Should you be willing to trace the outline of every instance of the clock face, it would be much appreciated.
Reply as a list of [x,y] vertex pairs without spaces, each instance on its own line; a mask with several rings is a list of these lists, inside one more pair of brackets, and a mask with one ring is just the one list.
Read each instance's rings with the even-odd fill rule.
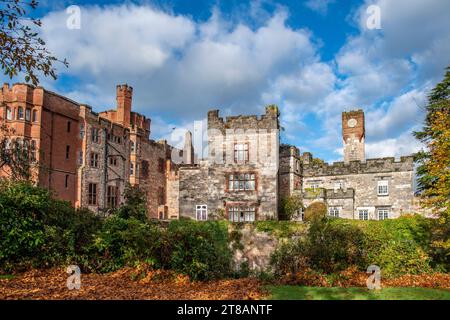
[[357,125],[357,120],[355,119],[349,119],[347,123],[349,127],[353,128],[354,127]]

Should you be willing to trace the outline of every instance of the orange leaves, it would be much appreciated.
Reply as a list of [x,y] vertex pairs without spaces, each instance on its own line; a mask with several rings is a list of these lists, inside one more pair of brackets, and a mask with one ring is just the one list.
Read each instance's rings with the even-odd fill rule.
[[207,282],[191,282],[187,276],[177,275],[170,271],[158,270],[148,271],[141,268],[134,269],[130,268],[125,268],[116,272],[107,274],[81,274],[81,290],[69,290],[66,286],[67,275],[64,269],[57,269],[41,271],[34,270],[18,276],[10,280],[0,279],[0,299],[73,299],[104,300],[113,299],[126,300],[139,299],[162,300],[171,299],[175,300],[188,299],[204,299],[221,300],[225,299],[238,300],[261,299],[264,295],[260,282],[255,279],[232,279]]

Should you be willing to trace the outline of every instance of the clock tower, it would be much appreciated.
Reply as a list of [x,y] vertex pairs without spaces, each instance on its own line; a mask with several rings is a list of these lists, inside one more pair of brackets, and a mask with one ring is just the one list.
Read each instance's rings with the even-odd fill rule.
[[342,113],[342,132],[343,136],[344,156],[344,162],[348,163],[351,161],[358,160],[364,162],[365,160],[365,131],[364,114],[363,110],[358,109],[360,110],[356,110]]

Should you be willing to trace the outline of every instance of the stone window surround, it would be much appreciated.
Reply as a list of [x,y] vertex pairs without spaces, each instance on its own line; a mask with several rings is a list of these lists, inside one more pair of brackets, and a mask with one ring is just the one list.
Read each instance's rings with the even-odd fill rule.
[[[385,220],[390,218],[391,208],[392,207],[386,206],[382,206],[380,207],[376,207],[376,216],[377,220],[381,220]],[[383,214],[383,218],[381,219],[380,218],[380,214]]]
[[336,218],[340,217],[340,214],[342,210],[342,207],[338,206],[330,206],[328,209],[328,215],[332,217],[336,217]]
[[92,152],[90,154],[90,167],[97,168],[98,168],[98,161],[99,157],[98,153]]
[[[370,218],[369,210],[364,208],[361,208],[357,210],[358,215],[358,219],[361,220],[367,221],[371,219]],[[360,218],[362,217],[363,219]]]
[[88,183],[88,205],[95,206],[99,205],[98,204],[98,183]]
[[107,204],[109,208],[116,208],[118,203],[118,195],[119,191],[117,186],[108,185],[107,188]]
[[[245,163],[249,163],[249,151],[250,147],[249,146],[249,142],[234,142],[233,147],[233,159],[234,163],[239,163],[237,164]],[[244,156],[244,160],[238,160],[239,156],[238,157],[239,152],[242,152]],[[244,146],[243,150],[238,150],[236,149],[238,145],[242,145]]]
[[[207,205],[203,204],[201,205],[196,205],[195,208],[195,213],[196,221],[207,221],[208,219],[208,212]],[[204,212],[205,216],[203,216],[203,214]],[[198,218],[200,217],[200,219]],[[200,216],[199,215],[200,213]]]
[[[226,182],[225,191],[228,192],[243,192],[247,193],[256,192],[258,189],[258,175],[256,171],[235,171],[226,174]],[[241,174],[250,174],[254,175],[254,189],[248,190],[230,190],[229,186],[230,180],[230,175],[235,175],[233,176],[240,175]]]
[[257,221],[258,219],[259,204],[256,202],[252,202],[232,202],[226,203],[225,210],[227,219],[229,220],[230,208],[240,207],[245,208],[254,208],[254,221]]
[[389,196],[389,180],[381,178],[377,181],[377,196]]

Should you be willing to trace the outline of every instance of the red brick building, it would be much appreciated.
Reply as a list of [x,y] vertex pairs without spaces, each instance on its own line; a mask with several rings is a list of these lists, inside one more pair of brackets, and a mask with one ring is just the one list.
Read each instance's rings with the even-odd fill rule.
[[[43,88],[24,84],[15,84],[11,87],[6,83],[0,91],[0,124],[5,124],[14,131],[13,139],[20,139],[29,144],[39,166],[36,173],[36,183],[55,192],[59,198],[69,201],[76,207],[87,207],[96,212],[120,205],[123,201],[123,192],[126,184],[139,185],[147,196],[149,218],[178,218],[178,210],[168,200],[167,191],[169,179],[173,180],[177,173],[177,166],[172,162],[171,157],[174,148],[165,141],[155,141],[150,139],[150,119],[140,114],[131,111],[133,89],[127,85],[117,85],[117,109],[98,113],[93,112],[91,107],[83,105]],[[7,168],[2,169],[0,176],[8,176]]]

